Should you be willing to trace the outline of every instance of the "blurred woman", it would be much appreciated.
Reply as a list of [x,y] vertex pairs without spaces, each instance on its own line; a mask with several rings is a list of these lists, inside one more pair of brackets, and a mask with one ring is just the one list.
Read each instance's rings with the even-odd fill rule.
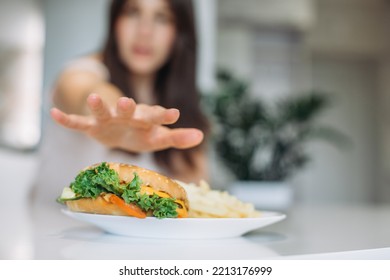
[[49,124],[46,137],[42,144],[43,158],[38,185],[46,184],[55,185],[57,193],[66,183],[70,183],[80,168],[101,161],[118,161],[130,163],[159,171],[177,179],[195,182],[207,177],[207,170],[204,135],[208,134],[209,124],[201,111],[195,79],[197,55],[197,44],[192,3],[188,0],[113,0],[111,4],[108,34],[104,48],[101,52],[77,59],[69,63],[59,77],[54,88],[54,107],[51,111],[51,115],[55,122],[68,129],[59,129]]

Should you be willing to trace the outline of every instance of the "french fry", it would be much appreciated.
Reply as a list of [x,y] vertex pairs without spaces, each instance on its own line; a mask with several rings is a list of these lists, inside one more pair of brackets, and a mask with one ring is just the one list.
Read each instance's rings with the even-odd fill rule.
[[184,182],[177,182],[186,190],[190,205],[189,217],[196,218],[243,218],[258,217],[262,214],[255,209],[253,205],[249,203],[245,203],[225,191],[214,190],[210,188],[209,184],[202,180],[199,185],[182,183]]

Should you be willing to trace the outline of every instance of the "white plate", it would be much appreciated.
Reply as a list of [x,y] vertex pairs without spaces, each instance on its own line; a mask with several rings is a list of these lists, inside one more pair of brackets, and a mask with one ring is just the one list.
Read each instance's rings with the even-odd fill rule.
[[284,219],[287,215],[277,212],[270,212],[262,211],[260,217],[256,218],[222,218],[218,219],[210,218],[163,219],[159,219],[150,217],[144,219],[122,216],[103,215],[74,212],[67,209],[62,209],[63,213],[71,217],[94,225],[110,233],[124,236],[148,238],[179,239],[204,239],[231,238],[240,236],[248,232],[277,222]]

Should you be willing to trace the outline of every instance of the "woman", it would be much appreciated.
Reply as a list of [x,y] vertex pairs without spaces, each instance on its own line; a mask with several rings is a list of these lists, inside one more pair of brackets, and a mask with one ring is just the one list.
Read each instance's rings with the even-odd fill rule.
[[195,83],[196,41],[192,3],[188,0],[114,0],[111,5],[108,37],[104,49],[101,53],[77,60],[69,64],[60,76],[54,90],[54,102],[56,107],[51,110],[52,118],[60,125],[78,131],[95,139],[109,149],[118,149],[128,153],[128,162],[137,164],[144,155],[152,152],[155,166],[143,166],[160,170],[170,176],[187,181],[196,181],[206,177],[205,144],[199,146],[208,130],[208,123],[201,111]]

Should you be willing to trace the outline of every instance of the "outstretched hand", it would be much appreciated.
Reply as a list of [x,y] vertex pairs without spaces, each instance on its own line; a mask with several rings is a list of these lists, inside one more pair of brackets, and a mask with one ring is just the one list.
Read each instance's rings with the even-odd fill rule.
[[167,109],[158,105],[152,106],[141,104],[136,104],[133,99],[125,97],[119,98],[115,108],[109,109],[99,96],[95,94],[91,94],[87,99],[87,105],[92,114],[88,116],[67,114],[56,108],[51,109],[51,116],[57,123],[67,128],[79,131],[95,139],[106,146],[112,148],[119,148],[131,152],[150,152],[172,148],[184,149],[196,146],[202,142],[204,136],[200,130],[192,128],[169,128],[165,125],[173,124],[179,119],[180,113],[178,109]]

